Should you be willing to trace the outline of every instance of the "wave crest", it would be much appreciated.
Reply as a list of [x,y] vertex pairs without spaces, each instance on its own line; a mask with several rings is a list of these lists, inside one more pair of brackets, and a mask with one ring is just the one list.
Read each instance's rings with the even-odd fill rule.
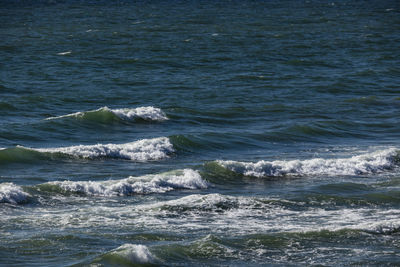
[[141,161],[158,160],[166,158],[175,151],[172,145],[167,137],[159,137],[161,138],[145,139],[123,144],[106,144],[84,145],[65,147],[53,148],[31,149],[35,151],[47,153],[61,153],[77,157],[92,159],[95,158],[102,158],[107,157],[111,158],[126,159],[136,161]]
[[160,138],[144,139],[123,144],[107,144],[85,145],[81,145],[66,147],[44,148],[31,148],[19,146],[8,148],[0,148],[0,163],[19,162],[30,162],[38,160],[61,159],[68,157],[72,157],[89,159],[104,158],[125,159],[134,161],[143,162],[154,160],[160,160],[168,158],[175,150],[173,145],[167,137],[158,137]]
[[27,201],[28,197],[30,197],[29,193],[24,192],[22,188],[12,183],[1,183],[0,186],[0,203],[6,203],[17,204],[22,203]]
[[116,119],[120,119],[129,121],[133,121],[139,119],[149,121],[164,121],[169,119],[161,109],[150,106],[146,106],[148,107],[129,108],[115,109],[111,109],[107,107],[103,107],[95,110],[79,112],[58,116],[46,118],[46,120],[52,120],[73,117],[85,120],[94,121],[100,121],[104,122],[111,121]]
[[328,159],[318,158],[306,160],[276,161],[265,161],[263,160],[255,163],[234,161],[217,161],[218,164],[232,171],[246,176],[263,177],[292,176],[317,175],[358,175],[375,173],[395,167],[399,159],[399,151],[393,148],[378,151],[348,158]]
[[115,265],[116,262],[124,266],[139,265],[143,264],[147,266],[148,264],[152,265],[157,261],[156,257],[151,253],[147,246],[143,245],[129,244],[125,244],[121,246],[106,253],[93,261],[93,263],[107,263],[113,265]]
[[138,194],[163,193],[178,189],[205,189],[208,187],[208,183],[202,179],[198,171],[187,169],[183,169],[155,175],[150,175],[139,177],[130,177],[122,180],[98,181],[72,181],[52,182],[37,186],[44,190],[49,185],[58,187],[62,192],[69,193],[74,193],[86,195],[117,196],[126,196]]
[[134,119],[139,118],[146,120],[155,121],[161,121],[168,120],[167,116],[166,115],[161,109],[150,106],[146,107],[140,107],[133,109],[127,108],[110,110],[112,112],[118,116],[123,119],[130,120]]

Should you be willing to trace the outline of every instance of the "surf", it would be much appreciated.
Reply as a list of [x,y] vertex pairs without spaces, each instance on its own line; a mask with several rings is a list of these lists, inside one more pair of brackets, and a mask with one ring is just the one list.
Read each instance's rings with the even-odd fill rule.
[[168,120],[168,118],[164,112],[160,109],[152,106],[148,106],[133,108],[126,108],[112,109],[106,106],[95,110],[77,112],[64,115],[49,117],[44,120],[57,120],[69,118],[76,119],[82,121],[86,121],[106,123],[110,123],[114,121],[128,121],[132,122],[137,121],[151,121],[158,122]]
[[377,173],[392,169],[400,164],[400,151],[395,147],[386,149],[354,156],[347,158],[337,158],[331,159],[317,158],[302,160],[283,160],[267,161],[263,160],[256,162],[246,162],[227,160],[217,160],[216,163],[230,171],[246,176],[261,177],[303,176],[310,175],[324,175],[333,176],[338,175],[351,176],[364,175]]
[[11,148],[4,148],[0,150],[0,163],[27,162],[33,162],[39,160],[60,160],[68,158],[77,159],[102,159],[106,158],[113,159],[121,159],[142,162],[157,160],[162,160],[167,158],[175,152],[173,145],[167,137],[158,137],[160,138],[143,139],[127,143],[117,144],[107,144],[81,145],[61,147],[45,148],[33,148],[18,146]]

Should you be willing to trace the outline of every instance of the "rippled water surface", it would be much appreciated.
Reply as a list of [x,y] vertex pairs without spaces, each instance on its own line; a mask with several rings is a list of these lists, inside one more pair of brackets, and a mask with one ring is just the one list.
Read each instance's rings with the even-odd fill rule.
[[262,266],[269,265],[376,266],[400,264],[400,67],[400,6],[398,1],[132,1],[120,2],[93,1],[0,1],[0,266]]

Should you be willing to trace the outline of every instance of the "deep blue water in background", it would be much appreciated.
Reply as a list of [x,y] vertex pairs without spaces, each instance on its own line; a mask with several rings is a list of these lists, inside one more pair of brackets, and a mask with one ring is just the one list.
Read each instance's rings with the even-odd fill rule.
[[147,265],[182,266],[348,265],[375,266],[400,264],[400,117],[400,5],[397,1],[176,1],[0,1],[0,266],[116,266]]

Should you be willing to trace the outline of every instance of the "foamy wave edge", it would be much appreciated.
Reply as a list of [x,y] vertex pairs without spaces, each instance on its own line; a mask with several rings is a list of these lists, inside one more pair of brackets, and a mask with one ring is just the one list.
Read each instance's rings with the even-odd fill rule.
[[122,144],[107,144],[85,145],[72,146],[68,147],[50,148],[26,148],[28,149],[44,153],[61,153],[77,157],[92,159],[106,157],[113,158],[126,159],[134,161],[140,161],[159,160],[167,158],[172,153],[175,151],[168,137],[158,137],[160,138],[144,139],[133,142]]
[[58,187],[62,190],[69,193],[75,193],[87,195],[102,196],[127,196],[137,194],[166,193],[164,192],[180,189],[189,189],[193,190],[198,189],[204,189],[208,188],[208,183],[202,179],[198,171],[190,169],[184,169],[153,175],[149,175],[138,177],[132,177],[120,180],[98,181],[60,181],[46,183],[49,185],[54,185]]
[[141,119],[151,121],[164,121],[169,119],[164,112],[159,108],[151,106],[139,107],[135,108],[131,108],[111,109],[105,106],[95,110],[79,112],[59,116],[49,117],[44,120],[53,120],[65,118],[70,117],[75,117],[79,118],[91,113],[100,112],[108,112],[112,113],[121,119],[126,120],[130,120]]
[[29,193],[24,192],[22,188],[12,183],[1,183],[0,186],[0,203],[6,203],[17,204],[22,203],[27,201],[28,197],[30,197]]
[[383,150],[377,151],[347,158],[327,159],[317,158],[306,160],[274,161],[259,161],[255,163],[250,162],[228,161],[218,160],[217,163],[223,167],[234,172],[247,176],[262,177],[296,176],[313,175],[359,175],[376,173],[391,169],[398,165],[399,159],[399,150],[394,148],[391,148]]
[[108,252],[103,255],[95,260],[93,263],[106,261],[114,259],[119,259],[128,264],[153,264],[157,262],[157,258],[152,254],[147,246],[143,245],[132,244],[128,243],[129,244],[124,244],[119,247]]

